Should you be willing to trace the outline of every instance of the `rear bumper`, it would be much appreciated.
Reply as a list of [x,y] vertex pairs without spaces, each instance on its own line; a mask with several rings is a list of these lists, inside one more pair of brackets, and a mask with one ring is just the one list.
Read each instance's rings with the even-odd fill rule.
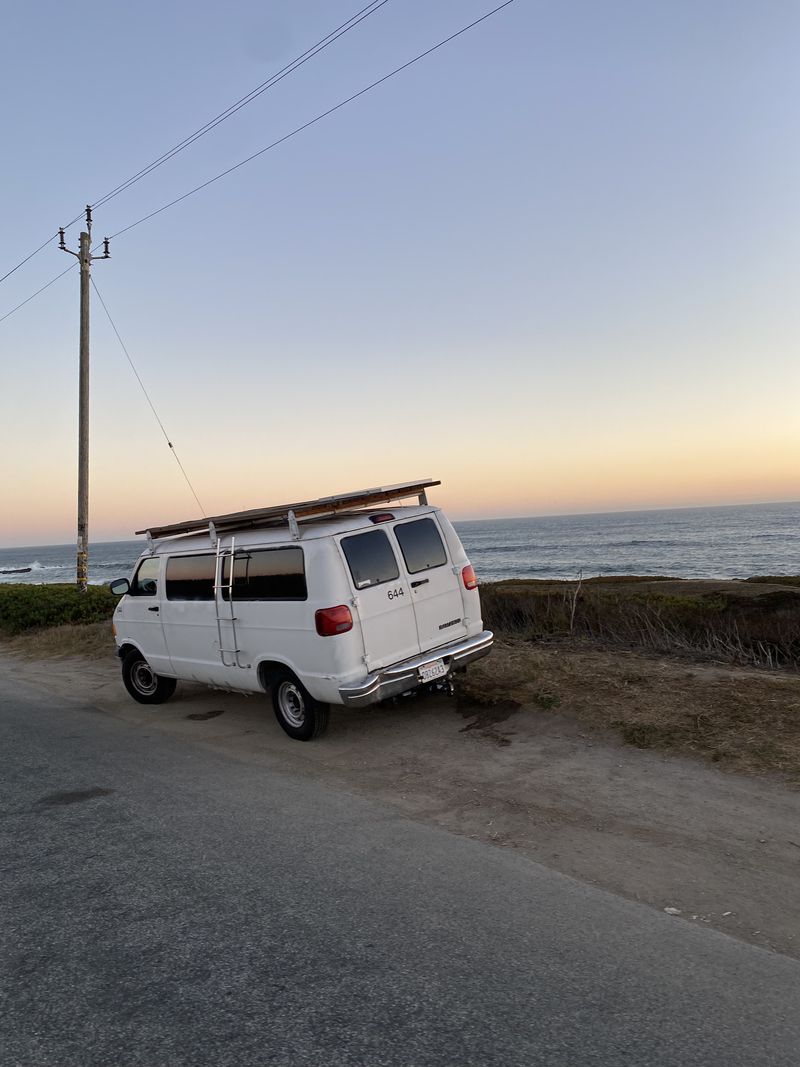
[[390,697],[399,695],[423,684],[419,674],[420,668],[442,659],[447,669],[446,678],[454,667],[461,667],[488,654],[493,644],[493,634],[488,630],[479,634],[428,652],[423,655],[381,669],[370,674],[358,685],[340,687],[339,694],[342,704],[354,707],[365,707]]

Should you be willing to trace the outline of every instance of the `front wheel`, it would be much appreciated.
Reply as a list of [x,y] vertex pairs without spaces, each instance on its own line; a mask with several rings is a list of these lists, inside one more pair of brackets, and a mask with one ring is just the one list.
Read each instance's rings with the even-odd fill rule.
[[271,681],[272,701],[276,717],[281,727],[291,738],[302,741],[309,741],[322,735],[327,730],[329,719],[329,705],[319,702],[312,697],[292,673],[286,669],[273,674]]
[[164,702],[172,696],[176,687],[176,679],[157,675],[139,651],[134,649],[128,652],[125,656],[122,663],[122,676],[125,687],[134,700],[143,704],[159,704]]

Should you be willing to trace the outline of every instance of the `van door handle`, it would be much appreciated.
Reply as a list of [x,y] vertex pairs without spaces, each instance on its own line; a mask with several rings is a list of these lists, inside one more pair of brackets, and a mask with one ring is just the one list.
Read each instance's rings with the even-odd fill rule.
[[413,581],[412,580],[411,585],[412,588],[416,588],[423,585],[428,583],[430,579],[425,579]]
[[160,607],[156,606],[151,606],[153,607],[148,607],[148,611],[153,612],[158,612]]

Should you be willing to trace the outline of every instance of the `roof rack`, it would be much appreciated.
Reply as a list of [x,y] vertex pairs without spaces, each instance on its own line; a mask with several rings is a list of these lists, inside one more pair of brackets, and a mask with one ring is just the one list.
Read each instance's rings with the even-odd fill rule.
[[136,531],[137,535],[146,534],[150,540],[210,531],[213,539],[218,533],[289,524],[295,537],[299,536],[297,529],[297,520],[328,517],[416,496],[422,505],[427,504],[426,489],[440,485],[440,481],[426,479],[418,481],[357,491],[318,499],[191,520],[163,526],[151,526],[145,529]]

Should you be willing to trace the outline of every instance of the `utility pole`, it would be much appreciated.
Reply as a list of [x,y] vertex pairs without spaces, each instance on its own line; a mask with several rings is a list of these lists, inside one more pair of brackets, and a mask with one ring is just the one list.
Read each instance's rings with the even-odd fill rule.
[[92,260],[110,258],[108,237],[104,239],[104,255],[96,257],[91,256],[91,237],[92,217],[91,206],[86,206],[86,230],[80,233],[78,253],[66,247],[63,227],[59,231],[61,249],[77,257],[80,270],[80,321],[79,344],[79,435],[78,460],[77,558],[76,580],[79,591],[86,592],[88,579],[88,549],[89,445],[89,335],[90,309],[90,273]]

